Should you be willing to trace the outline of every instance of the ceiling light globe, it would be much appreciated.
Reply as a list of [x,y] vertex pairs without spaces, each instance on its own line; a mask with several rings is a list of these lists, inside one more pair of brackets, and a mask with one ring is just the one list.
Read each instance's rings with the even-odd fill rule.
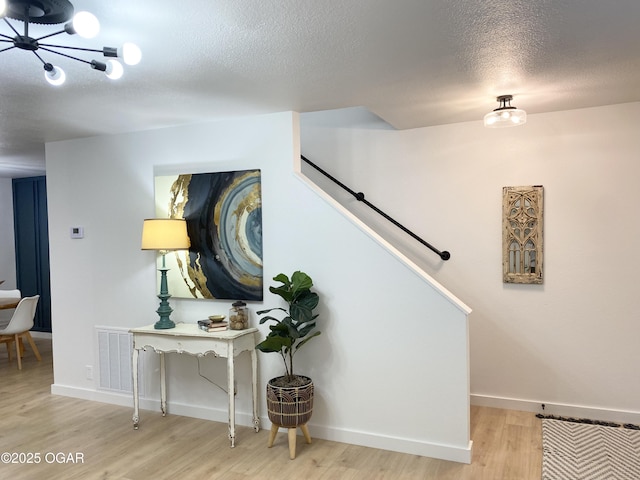
[[527,119],[527,115],[526,111],[519,109],[517,109],[514,113],[514,118],[512,121],[518,125],[520,125],[526,123]]
[[105,71],[106,76],[110,79],[115,80],[119,79],[122,77],[124,70],[122,64],[116,60],[108,60],[107,63],[107,67]]
[[64,71],[60,67],[55,66],[49,71],[45,70],[45,78],[47,82],[51,85],[55,86],[59,86],[65,83],[66,75]]
[[526,122],[527,118],[525,110],[515,109],[511,109],[506,117],[504,114],[505,112],[496,111],[486,114],[484,118],[484,126],[492,128],[498,128],[522,125]]
[[137,65],[141,60],[141,50],[136,44],[129,42],[126,43],[124,43],[120,50],[119,55],[127,65]]
[[497,121],[496,114],[493,112],[489,112],[491,113],[486,114],[484,118],[484,125],[487,126],[492,126]]
[[99,33],[100,27],[99,21],[91,12],[81,11],[74,15],[73,20],[73,28],[78,35],[84,38],[94,38]]
[[484,123],[485,127],[498,128],[521,125],[526,123],[527,118],[526,111],[517,108],[511,105],[512,95],[501,95],[496,99],[499,103],[499,107],[488,113],[484,117]]

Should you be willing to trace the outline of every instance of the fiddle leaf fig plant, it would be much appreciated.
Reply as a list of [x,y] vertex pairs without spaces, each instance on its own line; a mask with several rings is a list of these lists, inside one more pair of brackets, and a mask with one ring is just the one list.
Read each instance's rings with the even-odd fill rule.
[[281,273],[272,279],[282,284],[268,288],[270,292],[279,296],[287,303],[288,308],[279,307],[258,311],[257,315],[264,315],[276,311],[280,311],[280,318],[270,315],[266,315],[260,319],[260,324],[270,321],[275,323],[269,327],[270,331],[263,341],[255,346],[259,350],[266,353],[279,353],[283,360],[287,379],[291,380],[295,376],[293,368],[293,361],[295,353],[312,338],[318,336],[321,332],[315,331],[317,314],[313,312],[319,302],[319,297],[317,293],[310,291],[313,284],[312,280],[305,272],[295,271],[290,278],[286,275]]

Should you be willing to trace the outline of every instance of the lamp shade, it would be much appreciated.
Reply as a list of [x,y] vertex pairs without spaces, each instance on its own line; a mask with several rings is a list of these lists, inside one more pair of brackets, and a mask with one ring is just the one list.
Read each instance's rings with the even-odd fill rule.
[[179,250],[188,249],[190,245],[190,241],[187,232],[186,221],[183,219],[145,219],[143,225],[141,250]]

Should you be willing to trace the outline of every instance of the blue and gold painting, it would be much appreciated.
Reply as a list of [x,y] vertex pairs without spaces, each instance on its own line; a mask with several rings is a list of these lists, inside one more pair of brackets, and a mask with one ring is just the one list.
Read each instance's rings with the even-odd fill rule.
[[239,171],[161,176],[155,177],[157,216],[186,219],[191,246],[189,251],[172,252],[166,255],[168,271],[169,291],[173,297],[260,301],[263,297],[262,226],[261,177],[260,170]]

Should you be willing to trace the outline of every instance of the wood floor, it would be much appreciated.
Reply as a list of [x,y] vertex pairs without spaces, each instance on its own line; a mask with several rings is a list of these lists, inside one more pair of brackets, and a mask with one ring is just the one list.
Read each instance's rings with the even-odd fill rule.
[[534,414],[472,406],[471,436],[474,442],[472,465],[468,465],[315,439],[309,446],[299,437],[296,460],[289,460],[286,432],[279,433],[273,448],[267,449],[269,426],[256,433],[249,427],[238,427],[235,449],[229,448],[226,424],[172,415],[163,418],[160,413],[144,411],[144,423],[137,432],[133,430],[131,420],[132,409],[94,402],[51,395],[50,386],[53,382],[50,340],[35,338],[44,361],[38,363],[29,349],[24,355],[23,371],[18,371],[15,356],[9,364],[5,348],[0,349],[0,452],[15,453],[13,460],[37,462],[39,453],[39,463],[20,464],[0,462],[0,478],[17,480],[46,478],[50,480],[93,479],[139,480],[144,479],[276,479],[333,480],[352,479],[525,480],[541,478],[541,423]]

